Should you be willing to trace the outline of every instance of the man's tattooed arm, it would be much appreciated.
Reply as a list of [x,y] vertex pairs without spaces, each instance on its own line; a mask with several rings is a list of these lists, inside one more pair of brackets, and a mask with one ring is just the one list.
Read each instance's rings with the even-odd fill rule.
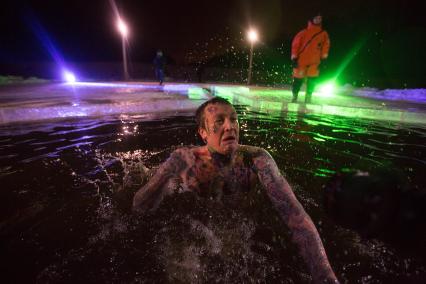
[[173,192],[173,191],[164,186],[173,178],[178,176],[181,171],[186,167],[186,163],[182,156],[181,151],[183,150],[178,150],[173,152],[167,161],[162,164],[153,177],[149,180],[147,184],[137,191],[134,197],[133,202],[133,210],[140,212],[144,212],[150,210],[155,210],[158,206],[165,196]]
[[260,180],[267,192],[267,194],[280,215],[289,228],[292,233],[292,239],[296,244],[310,271],[315,283],[338,283],[337,279],[330,265],[324,248],[318,233],[311,219],[307,214],[295,196],[289,184],[281,174],[274,160],[266,150],[260,149],[255,153],[254,160],[254,166]]

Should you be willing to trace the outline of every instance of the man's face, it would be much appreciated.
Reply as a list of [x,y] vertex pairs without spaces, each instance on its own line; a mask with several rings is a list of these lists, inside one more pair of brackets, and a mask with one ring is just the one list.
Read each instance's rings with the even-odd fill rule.
[[229,105],[215,103],[217,104],[208,104],[204,111],[205,123],[205,129],[200,127],[199,129],[199,133],[203,140],[206,142],[208,147],[221,154],[229,154],[237,149],[239,140],[239,126],[237,114],[234,108]]
[[313,24],[318,25],[320,25],[322,22],[322,16],[320,15],[316,16],[313,18]]

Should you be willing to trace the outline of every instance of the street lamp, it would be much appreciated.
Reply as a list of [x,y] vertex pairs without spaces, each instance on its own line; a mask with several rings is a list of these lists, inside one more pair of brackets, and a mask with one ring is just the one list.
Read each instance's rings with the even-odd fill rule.
[[248,75],[247,84],[249,85],[251,81],[252,70],[253,52],[253,48],[254,44],[258,39],[258,35],[256,30],[250,29],[247,34],[248,39],[250,43],[250,49],[249,62]]
[[122,37],[122,47],[123,61],[123,65],[124,79],[127,80],[129,79],[129,75],[128,71],[127,64],[126,43],[127,38],[128,34],[128,29],[126,24],[119,18],[117,24],[118,29]]

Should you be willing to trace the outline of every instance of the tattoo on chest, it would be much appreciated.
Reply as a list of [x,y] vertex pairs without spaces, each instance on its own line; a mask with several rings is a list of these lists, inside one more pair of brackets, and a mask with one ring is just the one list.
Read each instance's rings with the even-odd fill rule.
[[203,162],[195,165],[187,171],[189,187],[194,190],[202,196],[208,196],[216,198],[220,198],[226,195],[235,194],[239,192],[248,192],[252,186],[252,180],[254,180],[254,173],[251,168],[243,163],[239,163],[231,167],[217,168],[212,164]]

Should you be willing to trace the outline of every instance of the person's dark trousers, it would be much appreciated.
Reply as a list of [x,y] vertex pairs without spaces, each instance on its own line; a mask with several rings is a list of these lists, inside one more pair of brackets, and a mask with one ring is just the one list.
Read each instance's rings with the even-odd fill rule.
[[303,83],[303,78],[293,78],[292,91],[293,97],[292,102],[296,102],[297,100],[298,94],[300,90]]
[[311,101],[312,95],[315,89],[316,83],[316,77],[311,77],[307,79],[306,94],[305,99],[305,103],[310,103]]
[[162,85],[164,80],[164,71],[162,69],[158,68],[155,69],[156,76],[159,81],[160,85]]

